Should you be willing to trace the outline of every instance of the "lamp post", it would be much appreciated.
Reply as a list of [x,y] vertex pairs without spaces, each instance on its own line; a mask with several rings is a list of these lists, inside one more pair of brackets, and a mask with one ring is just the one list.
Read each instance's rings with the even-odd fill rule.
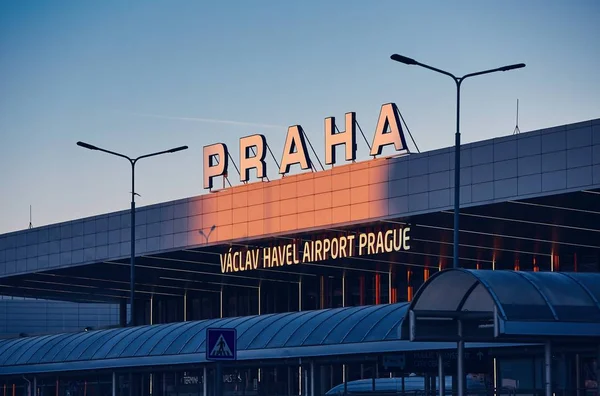
[[77,145],[87,149],[101,151],[113,155],[127,159],[131,165],[132,176],[131,199],[131,247],[130,270],[130,315],[129,326],[135,326],[135,273],[135,194],[135,164],[141,159],[156,156],[163,154],[174,153],[179,151],[186,150],[189,146],[182,146],[163,151],[143,155],[136,158],[131,158],[125,155],[104,149],[98,147],[78,140]]
[[411,58],[405,57],[394,53],[390,58],[395,61],[409,65],[416,65],[448,76],[452,78],[456,85],[457,94],[456,117],[455,151],[454,186],[454,224],[453,247],[453,268],[458,268],[459,264],[458,247],[459,249],[459,219],[460,197],[460,90],[462,82],[467,78],[502,71],[508,71],[525,67],[526,65],[522,63],[510,65],[468,74],[461,77],[457,77],[450,73],[445,71],[419,62]]
[[[457,92],[456,121],[455,147],[454,190],[454,223],[453,246],[453,268],[458,268],[459,254],[458,250],[459,246],[459,220],[460,198],[460,90],[462,82],[467,78],[502,71],[507,71],[525,67],[524,63],[510,65],[468,74],[461,77],[457,77],[450,73],[445,71],[419,62],[411,58],[405,57],[401,55],[395,54],[391,56],[392,60],[409,65],[416,65],[451,77],[455,81]],[[458,322],[458,338],[457,347],[458,351],[457,364],[457,390],[459,396],[464,396],[464,372],[463,361],[464,341],[462,337],[462,324],[460,320]]]

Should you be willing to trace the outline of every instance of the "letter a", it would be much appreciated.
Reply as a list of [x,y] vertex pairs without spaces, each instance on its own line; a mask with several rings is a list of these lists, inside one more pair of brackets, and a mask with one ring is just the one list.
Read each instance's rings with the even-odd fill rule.
[[304,133],[302,128],[299,124],[288,128],[287,134],[282,157],[279,173],[284,174],[288,173],[291,165],[295,164],[299,164],[304,171],[311,167],[311,162],[307,152],[306,144],[304,138]]
[[204,174],[204,189],[212,189],[213,185],[213,177],[226,175],[228,167],[228,154],[227,145],[220,143],[209,145],[210,146],[204,146],[203,150]]
[[328,166],[336,163],[336,156],[335,149],[337,145],[345,145],[345,161],[354,161],[356,158],[356,112],[351,112],[345,114],[346,130],[341,132],[336,133],[335,117],[330,117],[325,119],[325,143],[326,157],[325,162]]
[[[244,182],[249,180],[250,169],[256,169],[258,179],[259,178],[264,178],[267,174],[267,166],[264,160],[266,155],[266,139],[263,135],[255,134],[256,135],[247,136],[240,139],[240,173],[241,181]],[[253,147],[256,151],[256,154],[251,155]]]
[[[375,156],[381,154],[382,148],[388,145],[394,145],[396,151],[407,150],[407,147],[403,131],[398,117],[397,106],[393,103],[383,104],[382,106],[376,129],[374,136],[370,155]],[[387,131],[389,127],[389,132]]]

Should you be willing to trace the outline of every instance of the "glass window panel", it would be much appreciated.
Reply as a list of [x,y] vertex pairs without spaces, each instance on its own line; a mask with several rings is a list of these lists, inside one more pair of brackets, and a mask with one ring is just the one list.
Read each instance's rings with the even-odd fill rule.
[[4,349],[1,351],[0,356],[0,364],[2,364],[12,353],[15,350],[19,347],[19,344],[22,344],[28,342],[28,340],[24,338],[20,338],[22,339],[13,340],[15,341],[5,343]]
[[322,344],[325,338],[331,330],[338,326],[347,319],[352,318],[353,315],[362,310],[366,309],[366,307],[356,307],[336,309],[334,314],[320,323],[308,336],[302,343],[302,345],[318,345]]
[[81,358],[86,360],[93,359],[96,354],[96,352],[106,344],[112,340],[115,340],[119,338],[121,334],[132,330],[132,328],[118,328],[120,329],[115,329],[109,332],[106,337],[99,338],[96,342],[90,344],[89,348],[82,353]]
[[32,348],[35,348],[35,345],[51,336],[42,336],[44,337],[28,338],[27,342],[23,343],[16,347],[12,349],[12,351],[4,358],[3,365],[11,365],[15,364],[22,355]]
[[600,274],[590,273],[572,273],[568,274],[586,287],[592,295],[594,295],[597,301],[600,301]]
[[75,336],[68,338],[62,347],[58,349],[56,353],[52,359],[54,361],[60,362],[65,361],[66,358],[72,351],[82,340],[86,339],[89,334],[87,333],[80,333]]
[[291,315],[287,314],[278,314],[276,315],[262,315],[263,318],[260,322],[248,328],[242,333],[238,332],[238,349],[242,350],[251,348],[255,345],[254,341],[257,337],[268,330],[273,331],[277,331],[286,323],[279,320],[284,319]]
[[29,348],[18,355],[14,354],[13,357],[14,359],[10,361],[6,361],[5,364],[22,364],[27,363],[33,354],[41,348],[49,341],[56,337],[55,335],[50,335],[46,336],[40,337],[35,338],[36,342],[33,342]]
[[347,339],[349,343],[357,338],[362,339],[370,328],[387,313],[396,308],[392,305],[381,305],[379,306],[372,306],[354,313],[351,317],[341,322],[336,328],[331,331],[324,341],[325,344],[330,344],[339,343]]
[[98,346],[103,344],[105,340],[113,336],[118,329],[111,330],[107,330],[95,331],[89,333],[89,336],[77,344],[77,345],[65,358],[66,361],[82,360],[86,360],[90,356],[89,351],[92,347],[94,345]]
[[395,309],[387,314],[383,319],[373,325],[373,327],[367,334],[364,339],[364,341],[378,341],[386,339],[398,339],[398,326],[405,317],[409,307],[409,303],[401,303],[399,304],[394,304]]
[[272,348],[283,347],[285,343],[292,334],[295,331],[303,324],[317,316],[323,315],[325,311],[302,311],[303,315],[299,315],[296,317],[286,325],[282,327],[280,331],[270,340],[266,346],[268,348]]
[[339,314],[351,308],[346,308],[341,310],[332,310],[320,311],[324,313],[321,315],[315,316],[298,327],[296,331],[292,333],[290,339],[286,342],[285,347],[295,346],[301,346],[305,345],[304,339],[314,331],[325,321],[331,317]]
[[159,342],[149,353],[151,355],[165,355],[178,353],[186,343],[190,341],[190,339],[198,334],[211,325],[220,320],[221,319],[213,319],[194,323],[182,333],[178,335],[176,334],[169,334],[162,338]]
[[530,282],[517,272],[493,271],[483,270],[476,272],[476,276],[485,281],[492,291],[497,297],[506,315],[509,320],[555,320],[546,302],[536,288]]
[[462,308],[463,311],[486,312],[492,312],[495,304],[486,288],[482,284],[478,284],[474,290],[470,294]]
[[277,319],[277,316],[273,314],[269,314],[265,315],[259,315],[253,316],[248,318],[242,322],[239,322],[237,326],[235,326],[237,332],[238,342],[238,348],[241,349],[240,343],[243,339],[244,345],[248,343],[250,339],[254,338],[257,332],[266,328],[268,324]]
[[509,391],[524,390],[531,390],[535,388],[534,377],[534,359],[501,359],[499,362],[499,386]]
[[415,304],[415,310],[455,311],[467,290],[477,281],[471,273],[459,271],[452,271],[446,273],[431,280],[423,290]]
[[138,328],[134,331],[121,338],[121,340],[114,345],[110,350],[108,350],[104,358],[110,358],[119,357],[129,345],[135,342],[140,338],[144,339],[144,340],[151,336],[157,329],[152,326],[144,326]]
[[66,353],[71,351],[75,344],[71,344],[78,342],[81,338],[88,334],[83,332],[76,334],[70,334],[55,345],[43,358],[43,362],[58,362],[63,361],[64,357],[66,357]]
[[567,276],[559,273],[545,272],[528,275],[533,282],[537,285],[553,307],[559,319],[563,321],[600,321],[600,312],[592,299],[577,283]]
[[[267,343],[278,333],[282,331],[282,329],[299,316],[304,315],[310,311],[306,311],[302,312],[293,312],[286,314],[281,315],[277,318],[276,322],[273,322],[271,326],[269,326],[264,329],[252,340],[247,341],[251,344],[246,346],[246,349],[254,349],[265,348]],[[241,344],[245,340],[241,339],[237,341]]]
[[94,350],[92,355],[91,355],[90,359],[103,358],[110,350],[112,348],[118,343],[125,337],[131,333],[139,329],[140,328],[129,327],[131,328],[126,328],[119,332],[116,332],[113,337],[107,340],[102,345],[98,345],[98,348]]
[[145,340],[145,342],[141,345],[137,344],[136,349],[130,349],[128,348],[124,351],[130,356],[147,356],[150,350],[151,351],[166,335],[171,334],[176,337],[176,336],[181,334],[190,326],[190,322],[182,322],[180,323],[176,323],[163,326],[161,329]]

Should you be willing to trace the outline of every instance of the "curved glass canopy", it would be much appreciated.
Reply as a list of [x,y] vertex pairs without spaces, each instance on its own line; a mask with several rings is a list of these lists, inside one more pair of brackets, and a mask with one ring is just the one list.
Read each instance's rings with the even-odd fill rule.
[[[194,355],[195,361],[204,361],[206,328],[236,328],[238,337],[237,344],[239,358],[283,357],[291,356],[291,349],[313,347],[319,349],[321,355],[326,355],[332,346],[339,348],[338,353],[356,353],[357,347],[368,354],[370,344],[398,340],[398,326],[405,316],[408,303],[352,307],[254,316],[206,320],[200,321],[113,329],[4,340],[0,340],[0,375],[6,367],[66,364],[72,362],[92,361]],[[202,359],[198,359],[198,354],[202,354]]]
[[[453,320],[472,325],[471,333],[462,336],[467,338],[471,335],[479,340],[510,336],[514,338],[523,337],[600,337],[600,273],[588,273],[534,272],[449,269],[436,274],[419,290],[410,306],[408,315],[416,325],[410,338],[417,339],[446,340],[441,333],[436,335],[429,322],[436,320],[449,326],[439,326],[440,331],[448,332],[452,327],[449,323]],[[406,330],[410,326],[407,320],[404,326]],[[419,336],[419,319],[422,325]],[[457,337],[457,327],[453,336]],[[485,328],[490,329],[486,335]],[[428,327],[422,327],[426,322]]]

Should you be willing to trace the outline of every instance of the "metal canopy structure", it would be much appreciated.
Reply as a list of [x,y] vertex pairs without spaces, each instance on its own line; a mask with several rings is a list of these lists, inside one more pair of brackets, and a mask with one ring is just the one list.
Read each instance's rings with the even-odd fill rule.
[[206,328],[236,328],[238,336],[238,360],[278,359],[364,353],[379,353],[400,348],[414,349],[419,346],[397,340],[397,328],[405,315],[408,303],[354,307],[208,320],[93,331],[23,338],[0,341],[0,375],[111,368],[200,363],[207,362],[205,355]]
[[472,270],[464,269],[450,269],[435,274],[417,293],[407,312],[408,319],[402,326],[401,338],[417,341],[498,341],[517,340],[521,342],[557,340],[582,342],[600,338],[600,273],[572,273]]
[[[377,355],[407,351],[445,350],[454,348],[453,343],[413,343],[397,339],[398,329],[406,314],[409,303],[398,303],[263,315],[144,326],[11,339],[0,341],[0,375],[16,375],[127,368],[142,369],[146,367],[205,364],[210,363],[205,356],[206,328],[235,328],[237,332],[237,361],[260,361],[310,358],[314,359],[353,355]],[[493,346],[472,343],[468,347],[479,348]],[[492,345],[504,348],[514,346],[510,344]]]

